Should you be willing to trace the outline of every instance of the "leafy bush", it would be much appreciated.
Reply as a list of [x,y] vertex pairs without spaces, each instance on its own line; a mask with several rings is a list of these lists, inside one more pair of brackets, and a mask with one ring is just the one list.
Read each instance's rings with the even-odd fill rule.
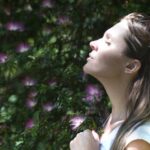
[[109,27],[121,16],[125,15],[130,12],[135,11],[150,12],[150,8],[147,7],[148,1],[142,0],[140,2],[124,0],[125,1],[109,0],[76,0],[21,0],[15,1],[7,0],[0,0],[0,37],[1,41],[0,50],[0,134],[0,149],[5,150],[58,150],[69,149],[69,141],[79,132],[87,128],[94,129],[101,133],[103,123],[111,108],[104,90],[93,78],[83,73],[82,67],[85,63],[85,59],[89,50],[88,44],[91,40],[102,36],[103,32]]

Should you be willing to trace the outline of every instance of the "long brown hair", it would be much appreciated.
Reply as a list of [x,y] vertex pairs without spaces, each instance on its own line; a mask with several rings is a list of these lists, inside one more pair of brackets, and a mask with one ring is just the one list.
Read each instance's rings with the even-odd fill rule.
[[124,54],[128,56],[128,57],[133,58],[140,60],[141,64],[141,67],[137,75],[133,81],[129,88],[129,93],[127,99],[127,118],[124,122],[120,128],[114,141],[112,145],[111,150],[124,150],[126,145],[125,144],[126,139],[131,132],[132,132],[138,127],[142,124],[149,120],[150,120],[150,16],[140,13],[132,13],[121,19],[126,20],[127,20],[128,24],[129,31],[127,36],[125,39],[126,42],[128,47]]

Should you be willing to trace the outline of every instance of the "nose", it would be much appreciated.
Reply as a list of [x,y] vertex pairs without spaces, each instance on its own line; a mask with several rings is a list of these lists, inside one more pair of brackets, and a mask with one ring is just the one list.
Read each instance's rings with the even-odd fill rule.
[[97,52],[98,48],[98,45],[97,47],[96,41],[91,41],[90,44],[89,44],[92,50],[96,50]]

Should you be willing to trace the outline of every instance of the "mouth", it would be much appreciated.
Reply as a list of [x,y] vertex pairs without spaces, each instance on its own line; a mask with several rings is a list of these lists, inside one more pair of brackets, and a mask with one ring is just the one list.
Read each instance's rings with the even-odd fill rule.
[[89,58],[94,59],[94,58],[90,52],[89,57]]
[[90,54],[87,59],[88,60],[94,59]]

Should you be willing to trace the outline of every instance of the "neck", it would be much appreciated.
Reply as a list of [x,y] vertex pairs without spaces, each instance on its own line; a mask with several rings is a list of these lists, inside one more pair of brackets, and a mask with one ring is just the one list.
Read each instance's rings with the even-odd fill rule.
[[127,95],[126,97],[128,90],[129,80],[125,79],[117,78],[115,79],[110,79],[104,80],[106,79],[101,79],[99,80],[103,85],[108,95],[112,105],[112,109],[111,118],[110,124],[112,124],[118,121],[125,120],[126,118],[126,109],[127,99]]

